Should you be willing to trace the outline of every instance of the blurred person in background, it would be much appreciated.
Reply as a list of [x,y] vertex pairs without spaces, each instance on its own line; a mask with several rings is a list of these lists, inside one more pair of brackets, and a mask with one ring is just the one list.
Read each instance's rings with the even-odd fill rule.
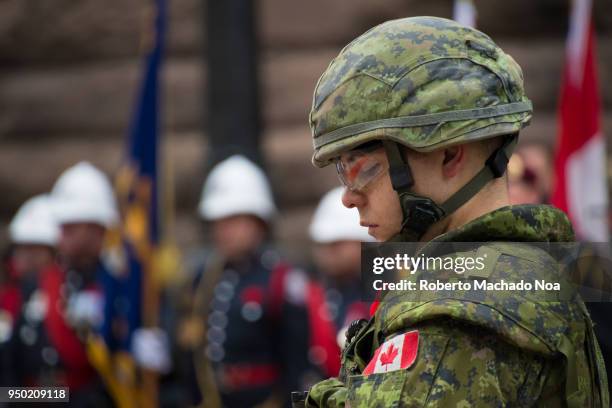
[[543,197],[543,203],[549,203],[555,176],[554,171],[553,156],[551,146],[543,142],[530,142],[519,145],[516,151],[522,158],[526,167],[530,169],[536,174],[537,186]]
[[0,267],[0,386],[9,386],[13,379],[12,367],[10,367],[11,361],[11,354],[8,345],[14,330],[15,322],[19,314],[21,307],[21,296],[18,277],[13,266],[12,253],[12,247],[9,245],[3,252]]
[[9,244],[8,246],[1,255],[0,272],[0,310],[8,313],[9,314],[6,318],[2,318],[0,326],[0,338],[5,339],[9,336],[10,332],[3,329],[10,326],[4,326],[4,322],[14,322],[14,317],[18,312],[20,300],[19,287],[19,282],[17,274],[15,270],[13,256],[12,257],[13,247]]
[[361,274],[361,241],[370,242],[374,240],[367,232],[367,228],[360,226],[358,211],[354,208],[348,209],[341,203],[343,188],[337,187],[327,193],[320,201],[312,219],[309,229],[310,237],[316,245],[313,251],[314,263],[325,291],[324,302],[328,315],[331,319],[338,349],[337,354],[326,356],[330,359],[334,359],[335,373],[331,373],[327,376],[337,376],[340,365],[340,350],[344,347],[347,331],[351,323],[356,320],[369,318],[369,304],[362,301],[360,288]]
[[[121,268],[120,262],[113,258],[111,252],[105,253],[105,242],[109,231],[118,229],[119,215],[113,189],[106,175],[88,162],[80,162],[63,173],[56,182],[51,193],[53,212],[61,231],[58,244],[58,254],[64,273],[58,283],[61,287],[59,302],[62,306],[61,313],[71,331],[76,335],[70,349],[78,355],[80,363],[89,368],[77,379],[84,385],[83,400],[79,400],[71,388],[71,403],[76,405],[94,402],[105,405],[111,404],[107,392],[118,389],[110,385],[118,380],[112,371],[99,376],[87,361],[90,340],[96,336],[102,338],[106,348],[112,352],[123,350],[130,351],[136,363],[142,367],[162,372],[169,368],[170,360],[164,333],[157,329],[137,329],[131,334],[128,320],[132,313],[123,282],[126,277]],[[111,394],[116,402],[121,398],[116,390]]]
[[180,323],[179,340],[183,346],[193,352],[193,370],[197,385],[194,389],[194,402],[206,407],[288,406],[289,394],[301,381],[307,369],[308,325],[305,303],[308,282],[304,273],[286,264],[274,250],[269,247],[270,232],[276,211],[268,181],[262,170],[243,156],[235,155],[215,165],[205,182],[199,207],[199,212],[212,236],[213,248],[195,279],[194,294],[186,306],[192,312]]
[[[58,247],[58,258],[63,270],[62,275],[57,279],[59,312],[70,339],[70,347],[66,347],[66,353],[71,352],[71,356],[82,368],[82,372],[76,380],[77,386],[71,386],[71,402],[75,405],[85,405],[87,399],[101,405],[112,405],[112,401],[107,387],[90,362],[87,352],[87,343],[91,333],[100,333],[110,348],[114,348],[123,334],[118,332],[126,325],[120,321],[110,321],[110,316],[119,316],[111,310],[120,307],[119,275],[117,271],[113,271],[102,255],[107,230],[118,225],[119,217],[112,187],[106,175],[88,162],[81,162],[64,171],[57,180],[51,192],[53,214],[60,228]],[[79,394],[73,393],[74,388],[84,390]]]
[[553,170],[550,151],[546,145],[538,143],[527,143],[529,144],[520,145],[512,156],[508,164],[509,199],[511,204],[543,204],[549,202],[553,180]]
[[49,307],[49,300],[53,298],[53,281],[60,271],[56,261],[56,247],[59,234],[59,229],[52,216],[49,199],[45,194],[28,199],[20,208],[9,225],[9,231],[12,247],[5,263],[6,276],[2,286],[0,300],[0,357],[2,364],[0,378],[3,386],[41,386],[65,384],[67,374],[73,367],[63,365],[58,356],[56,344],[62,340],[54,329],[57,316]]

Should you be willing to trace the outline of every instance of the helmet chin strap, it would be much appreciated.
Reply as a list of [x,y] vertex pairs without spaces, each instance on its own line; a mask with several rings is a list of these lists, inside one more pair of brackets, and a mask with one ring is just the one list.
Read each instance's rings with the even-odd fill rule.
[[390,241],[418,241],[431,226],[455,211],[469,200],[491,180],[501,177],[505,172],[509,158],[516,145],[518,138],[516,134],[507,137],[502,145],[493,152],[487,159],[482,169],[469,181],[442,204],[438,205],[430,198],[414,194],[411,190],[414,184],[414,180],[410,166],[402,154],[400,146],[397,142],[387,140],[383,141],[389,164],[389,172],[392,185],[398,196],[402,210],[403,216],[400,233]]

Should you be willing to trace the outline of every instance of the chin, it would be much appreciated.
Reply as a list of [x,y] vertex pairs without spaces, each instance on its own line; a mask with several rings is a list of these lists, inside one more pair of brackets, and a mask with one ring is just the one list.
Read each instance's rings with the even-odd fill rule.
[[373,237],[379,242],[384,242],[394,237],[402,231],[396,231],[392,230],[388,231],[383,231],[379,230],[380,226],[370,235]]
[[368,232],[368,234],[372,237],[378,242],[383,242],[387,240],[383,235],[381,235],[380,231],[376,230],[372,232]]

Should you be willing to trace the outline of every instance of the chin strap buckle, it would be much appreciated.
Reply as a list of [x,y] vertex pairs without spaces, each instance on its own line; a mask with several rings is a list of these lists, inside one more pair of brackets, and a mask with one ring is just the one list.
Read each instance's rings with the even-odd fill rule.
[[500,147],[486,160],[485,164],[491,171],[495,179],[502,176],[506,170],[509,159],[506,155],[504,148]]
[[427,198],[422,198],[411,196],[404,198],[402,207],[405,208],[404,221],[403,219],[402,230],[407,229],[416,232],[419,238],[426,232],[429,227],[444,217],[444,213],[437,205]]
[[506,167],[508,166],[508,158],[505,151],[500,147],[490,156],[485,163],[488,168],[491,169],[491,173],[493,173],[493,177],[498,178],[504,175],[506,171]]
[[485,162],[486,167],[490,169],[495,179],[502,176],[506,171],[509,158],[515,145],[518,137],[514,135],[507,138],[503,144],[498,148],[489,156]]

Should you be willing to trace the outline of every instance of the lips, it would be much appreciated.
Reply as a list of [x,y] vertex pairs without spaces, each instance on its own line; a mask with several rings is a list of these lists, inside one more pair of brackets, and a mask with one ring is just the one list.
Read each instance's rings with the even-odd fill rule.
[[373,224],[365,222],[360,222],[361,227],[374,228],[378,227],[378,224]]

